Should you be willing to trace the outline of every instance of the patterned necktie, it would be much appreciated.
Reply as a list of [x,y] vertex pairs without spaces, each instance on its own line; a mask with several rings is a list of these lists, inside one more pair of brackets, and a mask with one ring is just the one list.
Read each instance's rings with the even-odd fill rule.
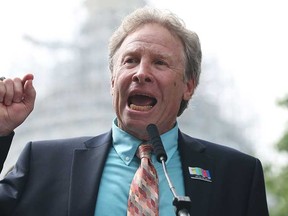
[[159,216],[158,203],[158,178],[156,170],[151,161],[152,145],[148,144],[143,144],[138,147],[137,156],[141,159],[141,163],[138,169],[135,174],[130,187],[128,202],[127,216]]

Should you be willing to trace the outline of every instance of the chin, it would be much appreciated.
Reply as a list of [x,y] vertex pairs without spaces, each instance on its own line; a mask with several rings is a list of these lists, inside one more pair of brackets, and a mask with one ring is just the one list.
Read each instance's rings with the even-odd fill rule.
[[141,130],[146,130],[147,125],[151,123],[150,122],[146,120],[137,120],[139,119],[136,120],[128,121],[126,125],[128,125],[126,126],[132,129]]
[[151,122],[146,121],[136,119],[138,120],[130,120],[122,122],[124,124],[118,127],[120,127],[127,132],[138,138],[144,140],[142,139],[147,139],[147,135],[146,128]]

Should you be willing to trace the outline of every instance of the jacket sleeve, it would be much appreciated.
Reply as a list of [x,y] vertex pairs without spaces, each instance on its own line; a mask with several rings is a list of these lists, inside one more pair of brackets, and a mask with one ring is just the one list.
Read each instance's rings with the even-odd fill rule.
[[10,135],[2,137],[0,137],[0,172],[2,171],[3,167],[3,165],[7,157],[12,141],[14,134],[14,133],[13,131]]
[[11,215],[15,207],[25,188],[25,184],[26,184],[29,172],[30,158],[31,143],[29,143],[23,150],[14,167],[4,178],[0,182],[0,210],[1,216],[7,216]]
[[267,216],[269,215],[268,211],[266,195],[264,179],[263,170],[261,163],[258,159],[256,159],[255,166],[253,181],[251,186],[249,202],[248,211],[247,216],[257,216],[255,215]]

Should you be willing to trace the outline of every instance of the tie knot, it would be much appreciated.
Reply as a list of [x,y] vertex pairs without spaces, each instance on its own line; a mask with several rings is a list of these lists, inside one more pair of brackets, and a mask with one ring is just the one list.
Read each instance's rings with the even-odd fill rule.
[[151,159],[151,155],[153,148],[151,144],[141,144],[138,148],[137,153],[137,155],[141,160],[143,157]]

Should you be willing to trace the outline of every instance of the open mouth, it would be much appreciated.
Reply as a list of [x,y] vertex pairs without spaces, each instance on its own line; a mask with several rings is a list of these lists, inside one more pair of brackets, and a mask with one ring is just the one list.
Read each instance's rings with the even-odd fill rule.
[[128,105],[130,108],[130,109],[138,111],[148,111],[152,109],[156,104],[157,102],[156,98],[155,98],[151,96],[140,94],[142,95],[136,94],[138,95],[133,95],[128,98]]

